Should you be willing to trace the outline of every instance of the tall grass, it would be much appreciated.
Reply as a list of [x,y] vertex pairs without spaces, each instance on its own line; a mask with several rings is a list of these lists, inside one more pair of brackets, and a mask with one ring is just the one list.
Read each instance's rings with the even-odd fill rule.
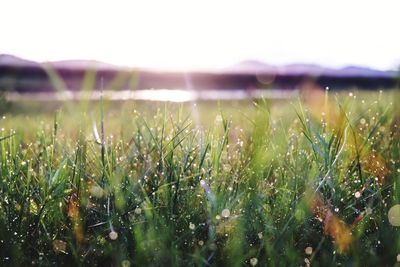
[[[191,122],[190,108],[170,104],[147,108],[137,106],[113,110],[106,102],[101,108],[101,115],[89,113],[94,104],[86,103],[83,110],[71,115],[62,110],[42,117],[43,122],[29,123],[25,116],[8,114],[0,123],[0,182],[0,265],[24,266],[29,265],[128,266],[240,266],[244,265],[277,266],[309,265],[318,266],[342,265],[363,266],[394,265],[400,252],[400,229],[388,221],[388,210],[400,201],[399,112],[393,102],[397,92],[361,94],[356,98],[345,95],[323,95],[326,104],[303,101],[277,106],[266,101],[241,104],[239,110],[226,104],[212,108],[210,103],[197,104],[203,119],[201,124]],[[97,135],[97,125],[101,125]]]

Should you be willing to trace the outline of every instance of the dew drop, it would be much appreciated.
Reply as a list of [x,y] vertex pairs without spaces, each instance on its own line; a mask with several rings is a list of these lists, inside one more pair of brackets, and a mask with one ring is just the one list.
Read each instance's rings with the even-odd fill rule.
[[400,204],[397,204],[395,205],[389,209],[388,216],[389,223],[394,226],[400,226]]
[[116,240],[118,237],[118,233],[115,231],[111,231],[109,234],[109,238],[112,240]]
[[254,257],[255,258],[251,258],[250,261],[250,265],[252,266],[256,266],[258,262],[258,259]]
[[228,209],[223,209],[221,213],[222,217],[227,218],[230,216],[230,210]]
[[130,267],[131,265],[130,261],[128,260],[124,260],[121,262],[121,266],[124,267]]
[[141,214],[142,211],[141,208],[137,207],[138,208],[135,208],[134,212],[136,212],[134,213],[138,215]]

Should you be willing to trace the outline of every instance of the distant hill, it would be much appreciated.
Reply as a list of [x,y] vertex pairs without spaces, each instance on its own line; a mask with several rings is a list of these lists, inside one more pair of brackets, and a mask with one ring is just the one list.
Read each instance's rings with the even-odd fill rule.
[[34,67],[41,68],[45,66],[45,65],[50,66],[56,69],[75,69],[84,70],[88,69],[107,70],[120,70],[127,69],[122,67],[99,61],[91,60],[67,60],[44,62],[37,62],[28,60],[15,56],[7,54],[0,54],[0,66],[7,67]]
[[349,66],[337,69],[324,67],[316,64],[300,64],[302,63],[278,66],[266,64],[262,62],[250,60],[251,61],[245,61],[233,66],[222,70],[222,72],[235,73],[258,74],[290,75],[324,76],[343,77],[364,77],[387,78],[393,78],[398,74],[394,71],[384,71],[358,66]]
[[26,60],[12,55],[6,54],[0,54],[0,66],[11,67],[40,67],[41,65],[40,63],[33,61]]
[[[263,74],[286,75],[298,75],[321,76],[350,77],[365,77],[388,78],[392,78],[398,74],[394,71],[383,71],[365,67],[355,66],[349,66],[337,69],[333,68],[329,68],[314,64],[304,64],[300,63],[277,66],[254,60],[247,60],[235,65],[225,68],[217,70],[210,70],[210,73],[231,74]],[[139,69],[124,67],[94,60],[68,60],[44,62],[42,63],[26,60],[12,55],[4,54],[0,54],[0,66],[33,67],[43,67],[45,64],[53,67],[56,69],[76,69],[80,70],[91,69],[116,71],[139,70]],[[150,69],[146,69],[146,71],[151,71]]]
[[292,64],[280,66],[270,65],[256,60],[245,61],[227,68],[207,71],[177,72],[123,67],[92,60],[68,60],[42,63],[27,60],[11,55],[0,55],[0,90],[12,90],[20,92],[46,92],[54,90],[54,82],[50,78],[47,71],[49,67],[56,71],[62,79],[66,90],[80,90],[87,70],[96,70],[96,80],[93,86],[97,89],[101,87],[100,79],[104,81],[105,86],[110,85],[114,90],[125,89],[191,89],[196,90],[219,89],[238,89],[269,88],[290,89],[299,88],[308,79],[323,87],[328,86],[333,89],[345,89],[351,87],[356,87],[362,89],[394,88],[397,84],[396,71],[381,71],[363,67],[353,66],[337,69],[325,67],[313,64]]

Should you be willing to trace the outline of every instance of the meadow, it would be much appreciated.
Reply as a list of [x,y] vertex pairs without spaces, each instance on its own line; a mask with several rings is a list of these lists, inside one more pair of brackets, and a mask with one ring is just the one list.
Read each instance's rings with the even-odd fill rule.
[[175,103],[147,102],[110,102],[106,99],[97,102],[35,103],[9,103],[0,118],[0,266],[11,266],[285,266],[400,266],[400,123],[399,90],[381,92],[344,91],[340,92],[314,91],[295,99],[277,101],[257,100]]

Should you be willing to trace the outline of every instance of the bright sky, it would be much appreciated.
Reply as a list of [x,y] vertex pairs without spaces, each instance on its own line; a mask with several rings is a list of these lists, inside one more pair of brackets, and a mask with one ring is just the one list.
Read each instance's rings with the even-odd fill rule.
[[121,65],[175,69],[211,68],[228,66],[247,59],[255,59],[272,64],[303,63],[315,63],[335,67],[353,64],[383,69],[394,68],[400,64],[400,0],[374,0],[335,0],[331,1],[321,0],[231,1],[206,0],[194,1],[162,0],[158,1],[146,0],[141,1],[41,0],[32,1],[13,0],[0,2],[0,53],[7,53],[38,61],[73,59],[94,59]]

